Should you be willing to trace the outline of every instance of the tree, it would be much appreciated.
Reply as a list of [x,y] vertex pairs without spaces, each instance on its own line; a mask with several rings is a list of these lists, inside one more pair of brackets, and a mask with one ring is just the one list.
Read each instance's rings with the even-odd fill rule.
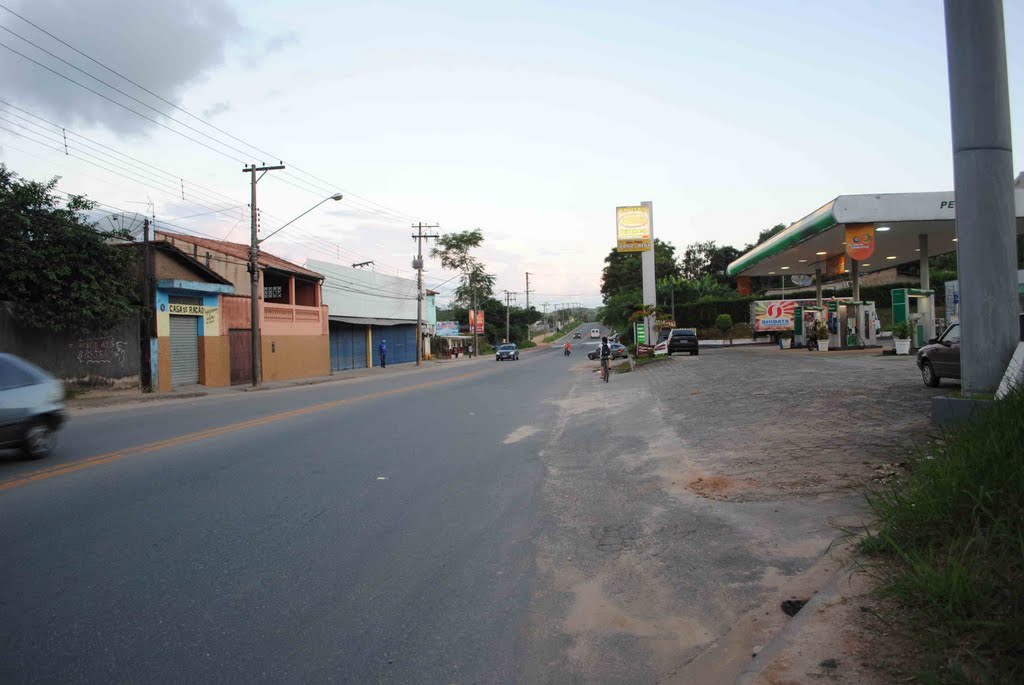
[[104,330],[123,322],[139,310],[136,251],[111,244],[111,238],[129,239],[122,231],[104,232],[81,213],[94,208],[95,204],[79,196],[71,196],[64,206],[54,192],[58,177],[43,183],[24,180],[0,163],[0,300],[13,300],[18,317],[29,325],[50,330],[79,332]]
[[715,241],[706,241],[688,245],[681,261],[681,269],[684,277],[693,280],[698,280],[710,275],[720,282],[732,282],[726,272],[729,264],[741,255],[740,251],[730,246],[718,246]]
[[[622,253],[613,248],[605,259],[605,265],[602,274],[601,292],[606,304],[610,297],[616,294],[642,288],[642,270],[641,253],[637,252]],[[681,275],[675,254],[675,247],[671,244],[655,238],[654,242],[655,262],[655,279],[659,280],[668,277],[677,277]]]
[[786,225],[781,223],[773,226],[773,227],[760,231],[757,241],[752,244],[748,244],[744,247],[743,252],[747,252],[766,241],[786,228]]
[[469,253],[471,249],[478,248],[484,239],[481,229],[472,229],[464,231],[443,234],[431,250],[431,257],[440,259],[443,268],[460,272],[460,285],[456,288],[454,303],[472,307],[485,301],[493,295],[494,276],[486,272],[484,265],[478,258]]

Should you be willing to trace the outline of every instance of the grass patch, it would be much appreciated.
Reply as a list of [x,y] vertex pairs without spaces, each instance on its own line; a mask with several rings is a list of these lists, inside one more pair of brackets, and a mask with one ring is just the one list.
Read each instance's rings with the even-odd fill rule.
[[867,494],[878,521],[877,533],[862,541],[861,550],[884,562],[880,590],[903,608],[907,629],[920,643],[926,671],[920,674],[921,681],[941,683],[1024,683],[1024,392],[1019,390],[979,413],[975,419],[925,446],[911,462],[908,476]]
[[533,348],[537,347],[537,343],[533,342],[532,340],[525,340],[517,344],[519,349],[526,349]]
[[[665,361],[670,358],[666,355],[654,357],[635,357],[634,361],[637,368],[648,365]],[[630,363],[621,363],[617,366],[613,367],[615,373],[629,373],[632,369]]]

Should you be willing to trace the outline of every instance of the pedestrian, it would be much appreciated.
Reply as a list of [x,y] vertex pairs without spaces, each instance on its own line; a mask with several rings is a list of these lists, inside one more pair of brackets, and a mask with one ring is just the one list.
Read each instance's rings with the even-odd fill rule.
[[387,349],[386,340],[382,339],[378,347],[379,356],[380,364],[381,368],[386,368],[386,359]]

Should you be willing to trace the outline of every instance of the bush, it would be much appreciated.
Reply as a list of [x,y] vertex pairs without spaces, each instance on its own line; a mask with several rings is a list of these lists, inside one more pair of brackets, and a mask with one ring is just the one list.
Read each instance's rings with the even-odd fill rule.
[[525,340],[517,344],[519,349],[527,349],[537,347],[537,344],[531,340]]
[[724,336],[733,328],[733,320],[729,314],[720,314],[716,319],[715,326]]
[[1006,398],[995,402],[973,421],[920,450],[905,478],[867,496],[878,521],[877,532],[862,543],[862,550],[883,556],[890,563],[882,577],[882,592],[898,601],[911,625],[910,633],[922,641],[932,672],[921,682],[1024,683],[1024,651],[1020,637],[1024,634],[1024,420],[1024,390],[1019,389]]

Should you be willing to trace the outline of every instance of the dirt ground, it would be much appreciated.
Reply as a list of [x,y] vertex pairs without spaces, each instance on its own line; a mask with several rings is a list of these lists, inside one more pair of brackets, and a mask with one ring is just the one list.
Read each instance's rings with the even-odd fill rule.
[[[849,546],[840,544],[843,531],[864,526],[868,517],[857,484],[898,470],[915,436],[926,430],[931,391],[923,387],[911,360],[868,353],[812,353],[765,348],[706,350],[697,357],[679,357],[598,383],[594,363],[576,362],[572,392],[552,408],[559,413],[554,437],[541,455],[548,470],[544,488],[546,530],[538,543],[538,570],[526,649],[525,682],[662,682],[685,683],[758,682],[777,684],[811,682],[890,683],[894,673],[873,657],[869,585],[857,575],[844,585],[835,580],[850,561]],[[780,604],[790,600],[811,600],[811,613],[787,616]]]

